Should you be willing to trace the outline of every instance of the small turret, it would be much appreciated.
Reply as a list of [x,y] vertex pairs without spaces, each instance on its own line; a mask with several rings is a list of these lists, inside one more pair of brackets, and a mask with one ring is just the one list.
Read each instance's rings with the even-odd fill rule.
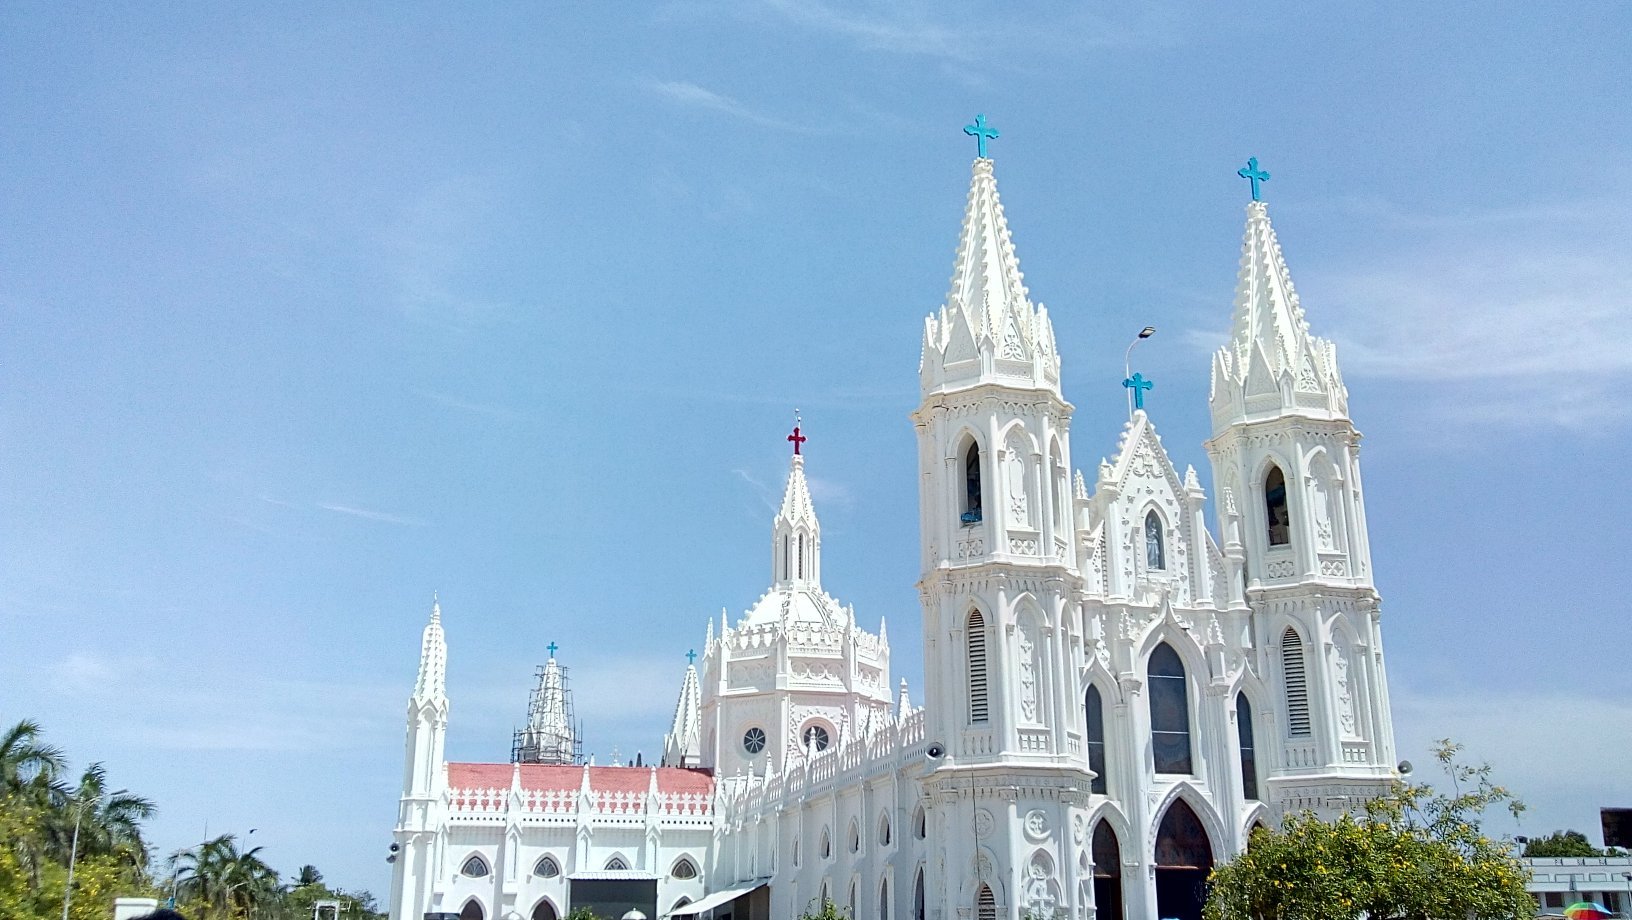
[[701,761],[700,727],[701,723],[700,706],[701,699],[699,678],[695,664],[689,664],[683,681],[670,731],[665,735],[662,767],[696,767]]

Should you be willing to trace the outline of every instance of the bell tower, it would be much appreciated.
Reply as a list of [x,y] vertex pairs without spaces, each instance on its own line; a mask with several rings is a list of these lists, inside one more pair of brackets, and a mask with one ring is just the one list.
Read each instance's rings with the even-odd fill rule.
[[965,131],[980,138],[949,292],[941,309],[926,319],[920,367],[922,403],[912,417],[919,447],[923,625],[929,738],[945,748],[925,783],[934,807],[935,837],[948,843],[936,901],[960,909],[991,899],[999,916],[1018,916],[1021,878],[1031,878],[1029,860],[1070,823],[1077,799],[1086,800],[1089,779],[1082,749],[1072,652],[1079,625],[1070,610],[1077,587],[1068,434],[1072,408],[1060,391],[1060,362],[1047,309],[1030,301],[983,142],[997,133],[979,119]]
[[1211,405],[1214,432],[1206,446],[1214,471],[1227,565],[1251,611],[1251,633],[1257,670],[1278,693],[1278,747],[1268,783],[1282,808],[1336,809],[1374,793],[1392,777],[1395,758],[1380,631],[1380,600],[1373,582],[1359,463],[1360,435],[1352,425],[1334,344],[1311,334],[1264,202],[1258,199],[1258,183],[1268,177],[1252,163],[1240,173],[1254,182],[1254,200],[1248,204],[1230,339],[1213,361]]

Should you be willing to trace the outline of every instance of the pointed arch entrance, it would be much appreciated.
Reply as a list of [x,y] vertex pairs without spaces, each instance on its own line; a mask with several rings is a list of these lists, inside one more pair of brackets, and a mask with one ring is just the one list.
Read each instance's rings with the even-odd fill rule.
[[1205,829],[1190,805],[1181,799],[1175,799],[1163,817],[1158,829],[1155,850],[1157,907],[1157,916],[1179,920],[1200,920],[1206,897],[1206,879],[1213,866],[1213,851]]
[[1092,870],[1094,903],[1098,920],[1124,920],[1120,847],[1114,830],[1107,821],[1102,820],[1097,823],[1093,834],[1091,851],[1093,863]]
[[558,914],[553,904],[547,898],[540,900],[531,913],[531,920],[558,920]]

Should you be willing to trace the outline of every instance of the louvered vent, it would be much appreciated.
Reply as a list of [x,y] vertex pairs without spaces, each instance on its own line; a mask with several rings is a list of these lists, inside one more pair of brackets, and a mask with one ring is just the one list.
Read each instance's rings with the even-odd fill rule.
[[983,616],[978,610],[970,614],[967,625],[969,698],[969,718],[972,723],[982,723],[988,721],[988,687],[986,641]]
[[997,913],[994,895],[989,886],[982,885],[978,894],[976,916],[977,920],[996,920]]
[[1308,737],[1311,733],[1308,693],[1302,642],[1295,630],[1289,628],[1284,632],[1281,644],[1289,731],[1291,737]]

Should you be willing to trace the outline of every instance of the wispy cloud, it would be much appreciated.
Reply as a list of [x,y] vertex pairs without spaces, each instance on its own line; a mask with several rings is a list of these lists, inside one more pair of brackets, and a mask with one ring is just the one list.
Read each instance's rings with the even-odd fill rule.
[[767,115],[746,105],[734,98],[686,81],[660,81],[648,84],[648,89],[671,103],[685,107],[713,111],[772,129],[802,134],[817,134],[822,132],[810,125],[798,123]]
[[348,505],[324,502],[317,502],[315,507],[326,511],[383,523],[406,526],[424,526],[427,522],[415,518]]
[[961,64],[979,60],[990,66],[1006,58],[1015,61],[1097,47],[1171,45],[1177,41],[1179,20],[1158,3],[1144,4],[1139,10],[1119,9],[1115,16],[1100,16],[1074,5],[1059,13],[1033,13],[1007,5],[960,2],[835,2],[831,0],[764,0],[760,4],[736,5],[737,12],[773,17],[803,29],[832,35],[866,51],[937,59]]
[[481,415],[495,419],[510,420],[518,417],[520,413],[510,408],[467,400],[447,394],[432,391],[416,390],[416,394],[429,401],[441,406],[472,414]]

